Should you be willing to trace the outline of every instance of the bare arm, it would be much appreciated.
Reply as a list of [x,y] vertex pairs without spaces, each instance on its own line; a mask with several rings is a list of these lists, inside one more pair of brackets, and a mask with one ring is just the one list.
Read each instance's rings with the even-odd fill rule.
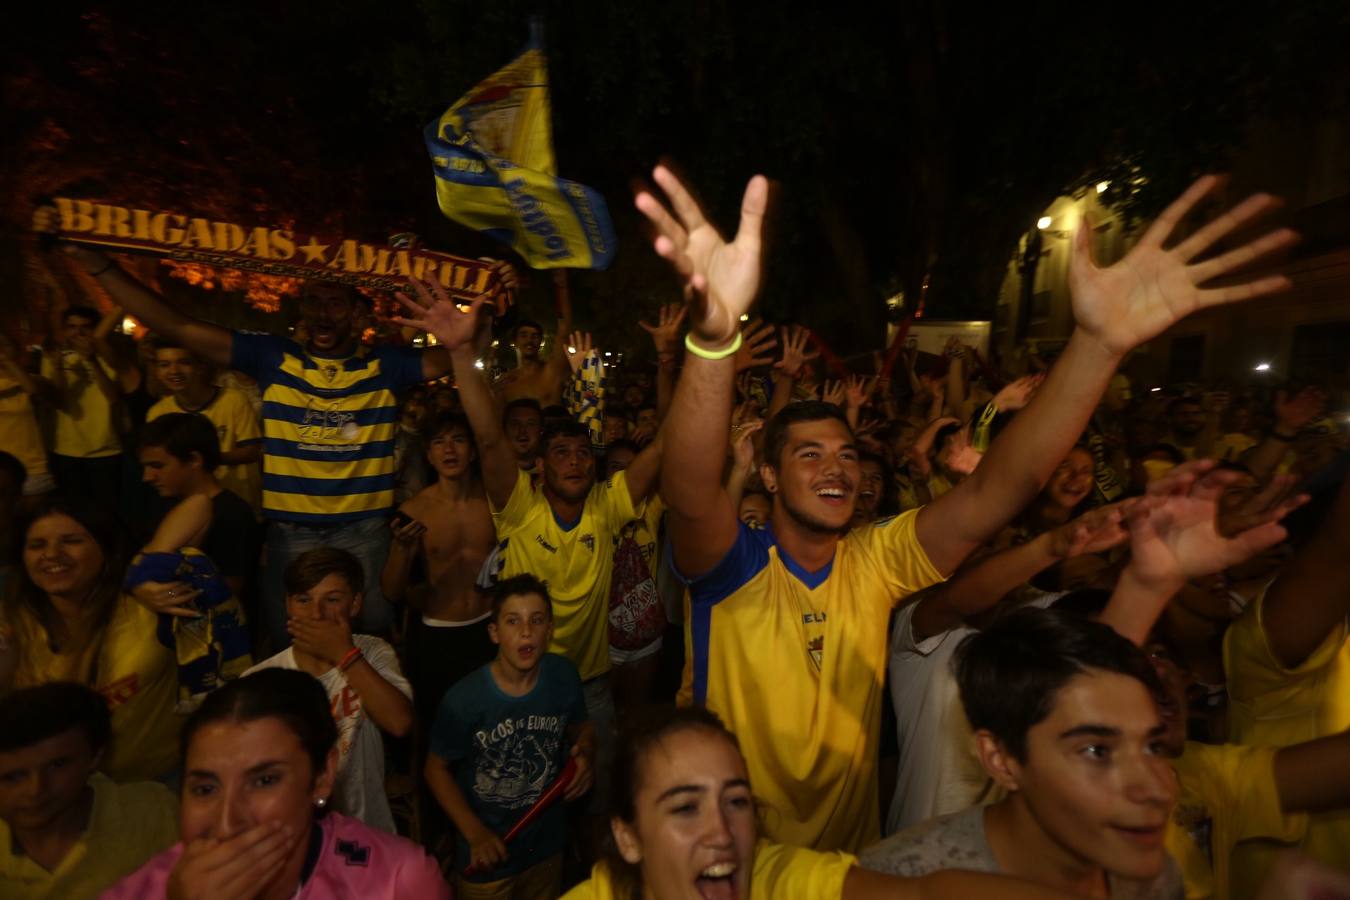
[[872,871],[855,866],[847,872],[840,900],[966,900],[977,897],[992,900],[1070,900],[1080,895],[1072,895],[1017,878],[995,874],[945,870],[914,878],[906,878]]
[[359,696],[364,710],[375,724],[387,733],[395,737],[403,737],[410,733],[414,718],[412,702],[400,690],[384,678],[365,658],[361,657],[347,668],[345,674],[346,680]]
[[[661,470],[661,493],[670,508],[669,525],[676,566],[688,576],[700,576],[711,570],[733,546],[738,532],[735,510],[722,484],[723,455],[707,449],[727,446],[736,365],[730,354],[714,360],[690,353],[676,390],[670,414],[664,428],[666,463]],[[719,354],[727,350],[737,336],[740,316],[747,311],[758,291],[761,272],[761,234],[767,199],[767,181],[758,175],[750,181],[743,200],[740,227],[734,243],[725,242],[678,179],[665,166],[658,166],[653,177],[669,198],[679,221],[646,189],[636,196],[637,207],[657,229],[656,252],[672,264],[694,295],[689,315],[692,343],[708,353]]]
[[1087,553],[1101,552],[1123,543],[1129,537],[1123,526],[1124,508],[1119,504],[1093,511],[1056,529],[1043,533],[1030,542],[993,553],[961,569],[950,581],[931,590],[919,600],[911,621],[914,639],[918,641],[962,625],[967,619],[993,607],[1008,593],[1057,562]]
[[224,366],[230,365],[233,336],[229,330],[184,315],[130,276],[103,253],[89,248],[66,245],[68,254],[106,289],[115,302],[153,331],[181,344],[212,363]]
[[658,490],[664,442],[665,428],[659,428],[655,437],[633,460],[625,472],[625,479],[631,500],[635,506],[650,498]]
[[1350,758],[1350,730],[1337,734],[1282,748],[1275,755],[1274,774],[1282,808],[1286,813],[1330,811],[1350,807],[1350,768],[1345,764]]
[[122,394],[119,386],[110,379],[104,369],[100,356],[96,352],[84,358],[91,372],[92,379],[109,404],[114,405],[120,401]]
[[[386,562],[381,574],[381,592],[392,600],[403,600],[413,564],[420,552],[422,539],[426,532],[426,527],[414,518],[400,526],[391,522],[392,537]],[[407,514],[406,503],[399,507],[400,512]]]
[[657,406],[659,416],[664,420],[672,403],[675,379],[674,373],[682,324],[688,308],[681,304],[664,304],[659,309],[658,320],[655,325],[639,320],[640,327],[651,335],[657,357]]
[[220,461],[222,465],[239,465],[256,463],[262,459],[262,443],[260,441],[241,446],[229,451],[222,451],[220,455]]
[[506,846],[494,832],[486,826],[473,810],[466,797],[455,780],[448,764],[434,753],[428,755],[424,770],[424,776],[427,786],[440,806],[451,819],[470,846],[472,863],[489,869],[508,857]]
[[472,427],[479,452],[485,489],[489,500],[496,510],[504,509],[516,485],[518,470],[514,450],[505,438],[499,413],[485,375],[475,367],[475,340],[490,325],[490,320],[481,314],[485,298],[476,299],[466,312],[459,310],[434,280],[426,283],[412,281],[420,302],[400,293],[395,296],[418,318],[397,318],[396,322],[409,325],[434,334],[450,354],[455,378],[463,407]]
[[118,304],[113,304],[97,325],[93,334],[94,346],[98,355],[116,374],[121,392],[127,394],[132,393],[140,387],[143,377],[141,370],[134,359],[126,360],[116,353],[107,339],[124,317],[124,311]]
[[201,494],[194,494],[183,499],[166,514],[148,544],[143,548],[144,552],[176,552],[185,547],[198,545],[209,528],[212,520],[212,507],[210,499]]
[[1275,425],[1261,443],[1247,453],[1243,461],[1258,480],[1264,482],[1275,472],[1289,451],[1300,430],[1323,412],[1326,400],[1325,396],[1318,388],[1306,388],[1290,398],[1284,391],[1278,391],[1274,407]]
[[1061,459],[1077,440],[1119,363],[1130,350],[1163,331],[1196,309],[1221,305],[1286,289],[1290,282],[1279,275],[1213,288],[1201,288],[1204,284],[1296,240],[1293,232],[1283,228],[1223,254],[1194,262],[1230,232],[1277,205],[1274,197],[1255,195],[1170,248],[1165,247],[1177,225],[1219,182],[1209,176],[1202,178],[1165,211],[1127,255],[1113,266],[1101,269],[1092,260],[1089,245],[1090,227],[1079,225],[1069,269],[1076,326],[1066,349],[1028,406],[1001,433],[973,475],[918,514],[918,537],[933,564],[941,571],[951,572],[972,550],[993,535],[1035,497]]
[[1350,556],[1350,478],[1342,482],[1332,509],[1316,532],[1283,569],[1264,599],[1262,622],[1271,651],[1282,665],[1289,668],[1298,667],[1350,614],[1350,566],[1345,562]]

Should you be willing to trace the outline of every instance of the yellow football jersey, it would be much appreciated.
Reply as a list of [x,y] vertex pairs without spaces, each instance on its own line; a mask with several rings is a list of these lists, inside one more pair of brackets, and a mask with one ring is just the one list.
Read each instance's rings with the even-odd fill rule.
[[504,510],[491,509],[501,548],[502,578],[529,573],[547,582],[553,606],[553,638],[548,651],[565,656],[576,665],[584,681],[609,671],[608,606],[615,541],[623,526],[641,515],[642,507],[633,505],[623,472],[593,487],[575,524],[558,521],[541,488],[532,487],[530,476],[522,470]]
[[[1224,659],[1229,697],[1229,740],[1243,745],[1282,747],[1338,733],[1350,728],[1350,642],[1344,622],[1297,668],[1285,669],[1271,652],[1262,623],[1265,595],[1264,590],[1227,631],[1224,640]],[[1266,839],[1244,841],[1234,850],[1230,872],[1233,898],[1254,897],[1278,854],[1293,844],[1313,858],[1332,865],[1343,865],[1350,856],[1350,809],[1310,815],[1306,829],[1289,841]]]
[[839,541],[832,562],[817,572],[807,572],[779,548],[771,530],[741,525],[736,545],[710,573],[690,581],[690,615],[686,622],[691,660],[692,700],[716,712],[738,737],[762,811],[765,834],[770,840],[822,850],[857,850],[879,838],[877,752],[888,641],[887,621],[896,601],[942,579],[916,539],[916,510],[853,531]]
[[1272,768],[1277,748],[1240,746],[1235,744],[1211,745],[1187,741],[1183,755],[1171,761],[1180,789],[1168,834],[1168,849],[1181,865],[1188,900],[1230,897],[1230,856],[1238,842],[1262,837],[1292,843],[1301,837],[1308,822],[1307,814],[1283,814]]

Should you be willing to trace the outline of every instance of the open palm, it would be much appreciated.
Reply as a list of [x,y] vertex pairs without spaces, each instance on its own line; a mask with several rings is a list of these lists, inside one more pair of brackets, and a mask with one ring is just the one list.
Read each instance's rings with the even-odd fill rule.
[[1282,276],[1268,276],[1210,288],[1201,286],[1297,240],[1291,229],[1278,229],[1212,258],[1194,261],[1231,232],[1279,205],[1277,198],[1263,194],[1253,195],[1173,247],[1164,246],[1182,220],[1220,181],[1209,175],[1197,181],[1154,222],[1127,255],[1109,268],[1094,264],[1089,246],[1091,229],[1084,223],[1075,234],[1069,274],[1075,323],[1111,352],[1121,355],[1157,335],[1197,309],[1244,300],[1286,289],[1290,282]]
[[426,282],[411,278],[409,280],[418,296],[417,302],[400,291],[394,295],[409,312],[409,316],[392,318],[395,322],[435,335],[439,342],[450,351],[471,343],[481,327],[486,327],[488,320],[479,313],[487,297],[478,297],[463,311],[452,301],[436,281],[430,280]]
[[736,240],[728,243],[707,218],[688,190],[670,169],[660,164],[653,170],[653,178],[667,196],[675,213],[674,217],[652,193],[644,189],[637,194],[635,204],[658,232],[653,244],[657,253],[671,263],[691,291],[690,325],[697,338],[710,344],[726,344],[736,335],[741,316],[749,309],[758,292],[762,275],[761,237],[768,192],[768,181],[760,175],[750,179],[745,192]]

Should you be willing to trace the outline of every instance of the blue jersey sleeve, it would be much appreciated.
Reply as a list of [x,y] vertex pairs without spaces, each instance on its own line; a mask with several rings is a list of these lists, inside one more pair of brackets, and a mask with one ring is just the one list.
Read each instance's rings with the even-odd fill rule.
[[269,374],[275,370],[283,354],[283,349],[286,339],[271,335],[239,331],[233,331],[232,336],[230,368],[243,373],[262,383],[269,381]]
[[772,535],[768,530],[754,529],[740,521],[736,541],[719,563],[710,571],[696,578],[688,578],[678,571],[674,564],[674,554],[668,551],[665,555],[670,561],[671,569],[679,580],[689,587],[691,606],[714,605],[729,596],[751,579],[768,564]]
[[422,357],[424,351],[408,347],[392,346],[383,346],[378,349],[382,370],[387,374],[392,390],[399,391],[420,383],[425,380]]

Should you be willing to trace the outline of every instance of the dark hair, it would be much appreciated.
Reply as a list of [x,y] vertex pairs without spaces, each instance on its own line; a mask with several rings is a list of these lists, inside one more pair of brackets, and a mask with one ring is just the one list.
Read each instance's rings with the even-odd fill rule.
[[160,448],[170,455],[186,463],[191,461],[191,456],[194,452],[200,455],[204,472],[211,474],[220,464],[221,451],[216,426],[200,413],[167,413],[145,423],[140,430],[139,448]]
[[95,307],[84,305],[70,305],[62,312],[61,321],[63,325],[72,317],[77,317],[86,319],[95,325],[100,321],[102,317],[99,311]]
[[1178,411],[1181,406],[1188,405],[1202,406],[1200,399],[1190,395],[1183,395],[1170,401],[1167,406],[1166,411],[1168,416],[1174,415]]
[[958,647],[953,665],[965,713],[973,731],[988,730],[1018,761],[1026,761],[1027,732],[1050,714],[1060,690],[1075,676],[1093,670],[1118,673],[1139,680],[1154,698],[1163,692],[1152,665],[1140,649],[1105,624],[1059,609],[1022,609],[998,619],[985,630],[969,636]]
[[786,447],[789,428],[794,424],[832,419],[841,422],[848,430],[851,438],[852,432],[845,414],[837,405],[815,400],[808,400],[789,404],[772,417],[765,428],[763,460],[776,470],[781,464],[781,456]]
[[[724,738],[740,752],[739,741],[715,713],[703,707],[650,706],[626,715],[618,731],[609,794],[609,816],[630,824],[636,821],[636,797],[645,775],[643,764],[650,751],[668,737],[684,731],[699,730]],[[615,897],[627,899],[641,897],[641,876],[639,867],[627,862],[619,852],[611,831],[604,843],[603,853],[615,884]]]
[[196,359],[201,359],[196,352],[184,346],[178,341],[170,337],[155,335],[157,336],[147,338],[153,351],[166,350],[183,350]]
[[[1098,619],[1109,603],[1111,595],[1109,591],[1093,588],[1081,588],[1066,593],[1054,601],[1050,608],[1090,619]],[[1164,623],[1159,621],[1151,631],[1146,643],[1155,643],[1164,647],[1173,661],[1184,668],[1188,665],[1188,659],[1181,647],[1164,628]]]
[[506,404],[503,410],[502,417],[503,424],[512,412],[522,408],[530,410],[543,419],[543,411],[541,405],[537,399],[527,397],[513,400]]
[[494,624],[498,619],[505,601],[511,597],[531,594],[540,596],[544,600],[550,619],[552,619],[552,602],[546,582],[530,574],[521,574],[497,581],[494,587],[490,616]]
[[19,486],[23,485],[27,478],[27,472],[26,468],[20,460],[14,455],[0,450],[0,473],[8,472],[12,475]]
[[300,670],[279,668],[266,668],[228,683],[207,695],[200,706],[187,720],[181,733],[180,752],[180,767],[185,765],[192,738],[205,726],[221,721],[244,723],[274,717],[282,721],[295,734],[311,761],[315,777],[325,768],[328,755],[336,743],[338,735],[326,690],[316,678]]
[[521,318],[514,326],[511,331],[513,341],[518,336],[519,332],[522,328],[532,328],[538,331],[541,337],[543,336],[543,327],[537,322],[531,319],[525,318]]
[[17,690],[0,699],[0,752],[8,752],[28,747],[76,728],[83,730],[92,753],[97,753],[108,745],[111,737],[111,717],[107,703],[102,696],[85,685],[57,681]]
[[311,549],[299,555],[286,566],[283,579],[286,596],[297,595],[309,590],[330,574],[340,574],[354,593],[364,591],[365,581],[364,570],[358,558],[348,551],[339,548],[325,546]]
[[[32,527],[41,520],[51,516],[62,515],[72,518],[91,535],[103,553],[103,564],[93,588],[86,602],[91,609],[92,627],[83,643],[62,647],[59,651],[83,662],[77,680],[91,684],[96,676],[97,659],[106,628],[119,599],[122,574],[125,570],[125,530],[109,512],[72,506],[59,496],[44,498],[28,515],[22,518],[13,533],[13,559],[22,558],[22,548]],[[25,566],[20,566],[17,584],[2,601],[12,615],[20,611],[26,612],[40,625],[50,642],[59,631],[59,616],[45,592],[34,583]],[[26,654],[26,648],[20,644],[20,654]]]
[[538,446],[540,455],[545,454],[553,440],[557,438],[583,438],[590,447],[590,430],[584,425],[570,418],[550,423],[543,429]]
[[422,441],[429,447],[432,441],[446,432],[453,430],[461,430],[467,435],[470,441],[474,442],[474,434],[469,420],[461,411],[445,411],[435,413],[421,431]]

